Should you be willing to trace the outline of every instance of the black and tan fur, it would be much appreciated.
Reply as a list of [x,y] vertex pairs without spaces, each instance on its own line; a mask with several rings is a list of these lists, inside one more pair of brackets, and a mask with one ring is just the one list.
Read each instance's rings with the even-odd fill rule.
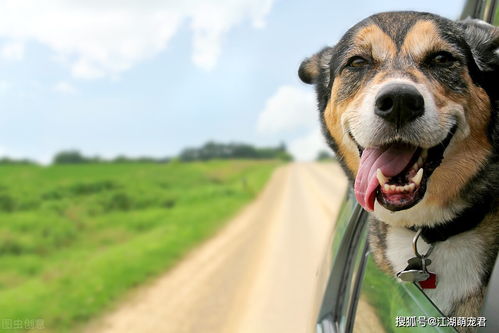
[[[432,128],[421,127],[399,134],[403,138],[425,146],[428,134],[447,131],[449,119],[455,119],[457,130],[444,153],[442,162],[429,177],[424,198],[410,209],[390,213],[378,206],[370,217],[370,247],[376,261],[381,268],[393,275],[408,258],[398,255],[405,251],[399,243],[406,244],[409,256],[413,233],[408,227],[425,226],[429,228],[458,221],[463,225],[469,224],[470,228],[436,244],[434,249],[435,267],[441,278],[437,289],[427,292],[450,316],[477,316],[486,286],[497,255],[499,235],[498,195],[499,191],[499,122],[498,117],[499,29],[475,20],[456,22],[429,13],[409,12],[389,12],[371,16],[351,28],[335,46],[325,48],[302,63],[298,74],[303,81],[315,85],[323,132],[329,145],[335,152],[349,178],[353,181],[358,170],[361,150],[373,142],[389,142],[393,134],[383,128],[368,128],[370,124],[362,119],[369,111],[368,100],[371,88],[392,80],[403,80],[414,84],[426,91],[438,115],[438,124]],[[443,66],[433,63],[434,55],[442,52],[450,56],[451,61]],[[356,56],[368,61],[359,68],[352,67],[351,61]],[[459,277],[447,277],[451,274],[458,275],[462,272],[462,287],[458,286]],[[457,287],[465,291],[454,292]]]

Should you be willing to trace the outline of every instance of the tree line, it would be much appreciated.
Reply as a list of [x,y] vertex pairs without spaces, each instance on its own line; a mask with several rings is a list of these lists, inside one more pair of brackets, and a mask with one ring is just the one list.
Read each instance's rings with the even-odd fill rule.
[[[116,157],[112,159],[105,159],[98,156],[87,156],[76,150],[66,150],[56,153],[52,160],[52,164],[84,164],[107,163],[167,163],[173,160],[184,162],[199,161],[205,161],[215,159],[278,159],[288,161],[292,160],[292,156],[288,153],[284,144],[281,144],[275,147],[257,147],[249,144],[241,143],[219,143],[210,141],[199,147],[192,147],[183,149],[177,156],[157,158],[153,157],[129,157],[122,155]],[[7,165],[36,164],[36,162],[26,159],[14,159],[5,157],[0,159],[0,165]]]
[[283,143],[276,147],[256,147],[248,144],[240,143],[230,143],[228,144],[212,142],[208,142],[200,147],[184,149],[178,156],[179,160],[187,162],[190,161],[204,161],[212,159],[278,159],[288,161],[292,160],[292,156],[287,152],[286,147]]
[[165,163],[169,162],[172,158],[164,157],[166,158],[143,157],[137,157],[135,158],[122,155],[116,157],[112,159],[104,159],[98,156],[89,157],[84,155],[77,150],[67,150],[59,152],[55,155],[53,159],[52,164],[84,164],[107,163]]
[[[77,150],[65,150],[58,153],[53,157],[52,164],[84,164],[107,163],[167,163],[173,161],[189,162],[196,161],[205,161],[215,159],[279,159],[285,161],[293,161],[292,155],[288,153],[286,146],[282,143],[275,147],[256,147],[252,145],[243,143],[219,143],[210,141],[199,147],[192,147],[183,149],[177,156],[157,158],[153,157],[129,157],[120,155],[112,159],[105,159],[98,156],[86,156]],[[36,164],[35,161],[27,159],[16,159],[4,157],[0,159],[0,165],[25,165]],[[318,161],[328,161],[335,160],[335,156],[331,152],[325,151],[320,151],[315,159]]]

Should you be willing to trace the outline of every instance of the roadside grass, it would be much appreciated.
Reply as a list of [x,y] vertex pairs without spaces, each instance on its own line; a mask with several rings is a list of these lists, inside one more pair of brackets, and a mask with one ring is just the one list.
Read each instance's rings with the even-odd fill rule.
[[[0,172],[0,319],[23,320],[42,319],[46,332],[69,332],[91,319],[113,304],[127,291],[169,268],[198,243],[213,234],[232,215],[258,193],[268,179],[272,171],[281,162],[273,161],[213,161],[201,163],[72,165],[43,167],[33,166],[1,166]],[[9,329],[14,332],[23,330]]]

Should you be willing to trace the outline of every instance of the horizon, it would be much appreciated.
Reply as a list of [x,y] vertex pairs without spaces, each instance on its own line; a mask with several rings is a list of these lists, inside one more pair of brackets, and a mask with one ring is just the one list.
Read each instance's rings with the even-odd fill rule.
[[[0,166],[3,164],[7,165],[26,164],[45,166],[49,166],[59,164],[77,164],[100,163],[121,163],[120,159],[127,160],[123,163],[134,162],[143,162],[139,160],[150,160],[146,162],[161,163],[167,163],[177,159],[182,161],[183,162],[198,162],[203,160],[199,159],[186,161],[181,160],[181,155],[185,152],[192,149],[197,150],[202,148],[210,144],[230,146],[233,145],[249,146],[256,149],[277,149],[284,148],[285,152],[289,153],[286,146],[283,142],[274,146],[263,146],[253,145],[250,143],[233,141],[229,142],[224,142],[208,141],[198,146],[187,146],[180,150],[177,154],[160,156],[142,155],[137,155],[133,156],[124,154],[115,155],[113,156],[103,157],[97,154],[87,154],[83,153],[78,149],[64,149],[55,153],[48,162],[41,162],[25,157],[0,156]],[[65,154],[69,154],[77,154],[86,161],[83,162],[59,163],[55,161],[58,155]],[[203,161],[222,159],[260,159],[262,158],[239,157],[220,157],[218,158],[210,158]],[[334,152],[330,151],[325,151],[332,156],[334,156]],[[318,152],[318,155],[325,152],[324,150]]]

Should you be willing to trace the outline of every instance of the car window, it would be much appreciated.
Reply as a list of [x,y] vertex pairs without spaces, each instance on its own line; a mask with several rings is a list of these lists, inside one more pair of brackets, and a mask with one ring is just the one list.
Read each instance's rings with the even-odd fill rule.
[[355,201],[352,191],[349,191],[344,202],[335,226],[335,236],[332,245],[331,255],[333,264],[331,268],[331,272],[321,307],[317,328],[317,332],[325,333],[343,331],[351,331],[351,325],[357,302],[360,282],[363,275],[363,270],[365,266],[365,255],[367,248],[367,242],[366,213]]
[[350,331],[353,323],[352,319],[355,314],[359,297],[360,287],[364,271],[367,247],[367,228],[364,228],[360,236],[361,238],[351,257],[352,265],[352,270],[350,276],[345,276],[344,278],[347,282],[341,290],[344,296],[343,297],[344,303],[341,308],[340,313],[340,318],[339,323],[340,331]]
[[438,309],[415,284],[409,283],[400,283],[394,278],[381,271],[374,262],[370,254],[368,256],[365,272],[360,289],[359,298],[353,328],[353,332],[357,333],[378,332],[397,332],[403,327],[411,327],[411,332],[428,332],[428,328],[433,328],[432,332],[456,332],[454,328],[450,327],[437,327],[445,321],[444,316]]

